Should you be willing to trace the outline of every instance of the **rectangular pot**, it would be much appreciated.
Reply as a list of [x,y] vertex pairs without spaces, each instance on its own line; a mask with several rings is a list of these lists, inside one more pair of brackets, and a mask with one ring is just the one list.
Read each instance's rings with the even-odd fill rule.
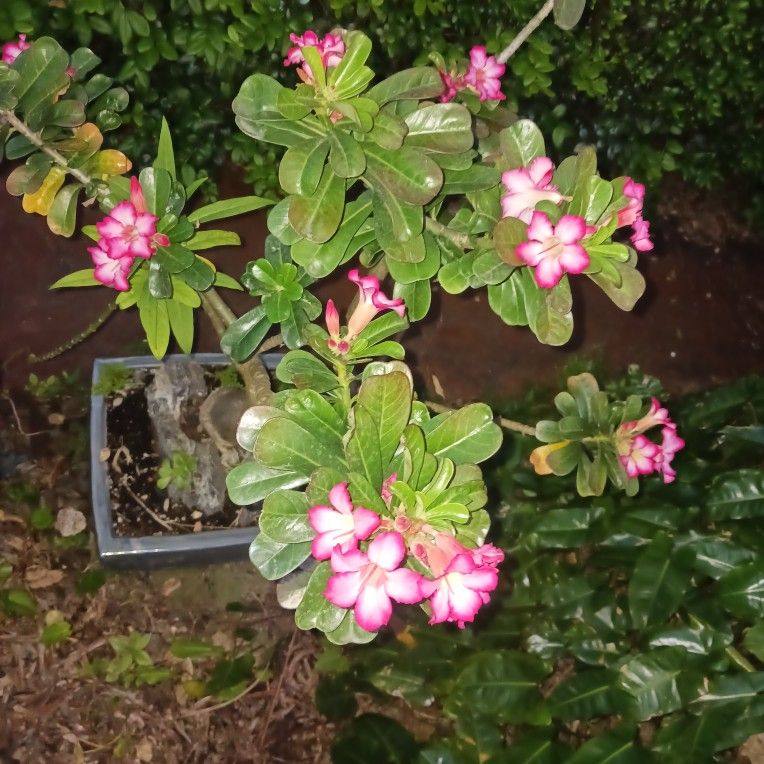
[[[203,564],[244,560],[248,558],[248,549],[257,532],[257,527],[214,530],[168,536],[123,537],[113,535],[108,466],[100,460],[100,453],[106,445],[106,402],[104,396],[92,394],[91,399],[90,436],[92,505],[99,557],[104,566],[122,569],[151,569],[170,566]],[[92,379],[94,386],[100,379],[101,370],[109,364],[121,364],[132,369],[149,369],[158,367],[162,362],[150,356],[99,358],[94,361]],[[205,366],[228,366],[232,361],[224,354],[198,353],[189,357]],[[266,368],[273,371],[282,357],[282,353],[268,353],[261,356]]]

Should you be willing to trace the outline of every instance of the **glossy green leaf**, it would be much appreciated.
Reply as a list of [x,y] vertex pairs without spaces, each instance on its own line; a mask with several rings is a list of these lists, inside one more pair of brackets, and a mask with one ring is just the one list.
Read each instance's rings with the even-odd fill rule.
[[425,154],[405,146],[396,150],[389,150],[372,143],[366,143],[365,148],[367,163],[365,175],[374,188],[381,186],[391,195],[401,201],[415,205],[422,205],[432,200],[443,185],[443,174],[441,169]]
[[329,170],[325,170],[314,194],[310,196],[294,196],[289,207],[288,217],[291,225],[304,237],[314,243],[322,243],[328,241],[338,229],[343,214],[345,201],[345,181]]
[[313,433],[288,418],[275,418],[265,423],[256,441],[254,451],[256,460],[268,466],[279,469],[291,470],[307,477],[318,467],[335,467],[342,463],[342,457],[333,444],[320,439]]
[[216,220],[225,219],[257,210],[273,204],[273,200],[257,196],[245,196],[221,200],[201,207],[188,214],[188,221],[198,225]]
[[426,433],[428,451],[439,457],[450,458],[457,464],[480,463],[494,454],[500,446],[503,438],[501,428],[493,422],[493,413],[487,405],[476,402],[447,415]]
[[197,251],[224,246],[237,246],[241,244],[240,236],[235,232],[223,230],[203,230],[197,232],[193,237],[184,243],[185,247],[193,251]]
[[527,119],[522,119],[500,132],[500,143],[503,154],[507,162],[507,168],[525,167],[536,157],[545,155],[545,146],[543,136],[535,123]]
[[324,632],[329,632],[339,627],[347,611],[329,602],[324,595],[332,571],[328,562],[321,562],[314,569],[309,581],[304,595],[295,612],[295,624],[299,629],[306,630],[316,628]]
[[629,708],[630,696],[617,686],[618,672],[608,669],[581,672],[557,685],[549,698],[551,715],[564,721],[586,720],[599,716],[610,716],[624,713]]
[[296,491],[281,490],[267,496],[264,502],[259,521],[261,530],[274,540],[283,543],[297,543],[312,540],[316,534],[309,521],[307,513],[309,505],[304,493]]
[[257,349],[272,325],[268,319],[262,306],[258,306],[234,321],[228,326],[221,340],[221,349],[234,360],[243,361],[252,355]]
[[284,155],[279,166],[279,181],[283,189],[288,193],[309,196],[315,193],[324,171],[326,159],[329,149],[329,144],[325,141],[310,141],[289,148]]
[[586,0],[554,0],[553,11],[555,24],[563,30],[569,30],[576,26],[584,12],[586,4]]
[[717,590],[720,603],[732,614],[741,618],[754,618],[764,616],[764,560],[759,558],[755,561],[740,565],[718,581]]
[[167,351],[170,337],[170,324],[165,301],[149,298],[138,301],[139,316],[151,351],[156,358],[161,359]]
[[250,546],[249,555],[251,562],[258,570],[262,576],[268,580],[277,580],[290,573],[305,561],[310,555],[310,548],[311,544],[309,541],[291,544],[282,544],[271,539],[261,531],[255,538]]
[[712,520],[737,520],[764,516],[764,470],[758,469],[746,469],[722,475],[713,484],[707,500],[707,505],[709,516]]
[[566,760],[566,764],[643,764],[651,761],[649,754],[638,747],[636,740],[636,730],[626,725],[621,729],[604,733],[592,738],[578,749],[575,754]]
[[366,92],[366,96],[374,100],[381,105],[393,101],[404,99],[413,99],[420,100],[437,97],[443,93],[444,87],[440,76],[436,69],[431,67],[414,67],[394,74],[376,85]]
[[71,287],[102,286],[102,283],[98,281],[94,278],[94,272],[93,268],[86,268],[66,275],[54,282],[49,288],[54,289]]
[[153,165],[154,169],[160,169],[166,171],[174,181],[176,178],[176,169],[172,139],[168,123],[163,116],[162,120],[157,155]]
[[249,460],[234,467],[226,476],[226,485],[229,496],[234,503],[240,506],[253,505],[262,500],[275,491],[294,488],[305,484],[306,478],[302,475],[290,470],[273,469],[257,462]]
[[472,130],[472,119],[469,112],[463,105],[453,103],[427,105],[409,114],[405,119],[408,130],[405,141],[405,146],[440,153],[459,153],[471,149],[474,141]]
[[366,168],[366,156],[362,147],[350,134],[341,130],[333,130],[330,134],[330,164],[335,174],[342,178],[355,178],[361,175]]
[[428,278],[407,283],[396,283],[394,289],[394,297],[403,299],[405,303],[408,315],[411,321],[419,321],[426,317],[430,308],[432,296],[431,284]]
[[293,350],[286,354],[279,363],[276,369],[276,377],[281,381],[293,385],[299,389],[312,389],[319,393],[324,393],[335,389],[340,385],[335,373],[328,368],[322,361],[310,353],[300,350]]

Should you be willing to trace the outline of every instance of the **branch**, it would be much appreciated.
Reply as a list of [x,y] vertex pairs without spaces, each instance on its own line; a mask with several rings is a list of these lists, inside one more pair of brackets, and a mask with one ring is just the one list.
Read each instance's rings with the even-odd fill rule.
[[432,218],[426,217],[426,227],[429,231],[437,236],[448,239],[462,249],[474,249],[475,245],[471,237],[467,234],[456,231]]
[[93,179],[81,170],[70,167],[66,158],[55,149],[45,143],[39,135],[35,133],[21,120],[10,110],[0,110],[0,119],[10,124],[14,130],[21,134],[31,143],[37,147],[44,153],[81,183],[86,186],[92,183]]
[[554,0],[547,0],[540,10],[536,13],[512,41],[497,57],[498,63],[505,63],[522,45],[552,11],[554,6]]
[[[528,437],[535,437],[536,432],[535,427],[531,426],[503,417],[497,417],[498,424],[504,429],[519,433]],[[422,401],[426,407],[437,413],[451,413],[455,410],[441,403],[426,400]]]
[[28,362],[34,364],[48,361],[60,355],[86,339],[101,327],[116,309],[117,306],[115,301],[110,301],[98,317],[92,322],[82,331],[76,335],[50,351],[42,355],[31,353],[28,358]]

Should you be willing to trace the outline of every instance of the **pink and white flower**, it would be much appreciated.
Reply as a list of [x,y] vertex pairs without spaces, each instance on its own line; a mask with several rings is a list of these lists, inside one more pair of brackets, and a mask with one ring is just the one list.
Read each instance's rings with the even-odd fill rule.
[[534,158],[527,167],[508,170],[502,174],[502,181],[507,192],[501,199],[503,217],[515,217],[526,223],[530,223],[534,209],[539,202],[544,200],[559,204],[563,199],[556,186],[551,184],[554,168],[553,162],[550,158],[543,156]]
[[564,273],[575,274],[582,273],[589,265],[589,255],[580,243],[587,233],[587,227],[584,219],[578,216],[568,215],[561,217],[557,225],[553,226],[548,216],[544,212],[533,211],[527,231],[528,241],[519,244],[516,248],[517,256],[534,269],[534,279],[541,288],[552,288],[559,282]]
[[358,549],[345,553],[335,548],[331,556],[331,566],[334,573],[329,579],[325,593],[326,599],[339,607],[353,608],[357,623],[367,631],[375,631],[388,623],[392,614],[392,601],[408,604],[414,604],[422,600],[422,576],[414,571],[400,566],[406,555],[406,546],[402,536],[395,532],[381,532],[371,541],[366,554]]
[[440,103],[447,103],[453,100],[457,94],[464,86],[463,79],[451,73],[441,70],[439,73],[444,86],[444,91],[440,98]]
[[489,593],[495,589],[498,583],[498,573],[493,565],[478,565],[471,554],[465,553],[455,555],[444,574],[432,580],[422,580],[421,590],[424,597],[429,598],[432,614],[429,623],[432,625],[444,622],[454,622],[462,629],[466,623],[473,621],[478,610],[489,601]]
[[676,473],[671,464],[676,453],[685,446],[685,441],[677,435],[676,425],[672,424],[662,429],[661,457],[657,465],[658,471],[662,473],[664,484],[671,484],[675,479]]
[[26,41],[26,34],[19,34],[18,39],[5,43],[2,47],[2,62],[9,65],[12,65],[21,53],[32,45]]
[[507,97],[501,92],[501,84],[500,79],[504,74],[506,68],[504,64],[498,62],[494,56],[488,55],[485,46],[474,46],[470,51],[470,65],[464,77],[464,82],[476,91],[481,101],[493,100],[500,101]]
[[645,185],[636,182],[628,176],[624,185],[623,193],[628,199],[627,206],[618,211],[618,228],[627,225],[632,225],[639,218],[641,218],[645,193]]
[[101,238],[98,245],[103,249],[107,249],[111,257],[140,257],[146,259],[153,257],[157,245],[165,246],[170,242],[166,235],[157,233],[156,226],[158,219],[155,215],[146,212],[145,200],[138,180],[134,176],[131,180],[130,201],[125,201],[115,205],[107,216],[96,224],[96,228]]
[[118,257],[111,254],[108,248],[103,248],[103,242],[99,242],[96,246],[90,247],[86,250],[90,253],[94,266],[94,278],[103,284],[112,287],[118,291],[129,291],[130,287],[128,277],[135,258],[127,256]]
[[484,544],[470,552],[473,560],[477,566],[482,566],[486,565],[496,567],[503,562],[505,556],[502,550],[491,544]]
[[374,276],[361,276],[357,268],[348,273],[348,279],[357,285],[359,289],[359,298],[357,306],[348,321],[348,332],[345,339],[350,342],[363,330],[378,313],[384,310],[393,310],[402,318],[405,314],[405,304],[402,298],[393,299],[388,297],[381,291],[379,279]]
[[660,447],[645,436],[640,434],[630,439],[623,441],[619,454],[620,460],[629,478],[652,474],[656,470],[661,451]]
[[329,299],[326,304],[325,315],[326,326],[329,334],[328,345],[331,350],[338,354],[345,354],[350,348],[348,341],[340,339],[340,316],[333,300]]
[[348,482],[343,482],[334,486],[329,493],[330,506],[318,505],[311,507],[308,511],[309,522],[318,535],[313,540],[311,548],[312,555],[319,560],[325,560],[330,558],[335,547],[345,554],[356,548],[359,540],[367,539],[380,525],[380,518],[378,514],[362,507],[354,508],[348,489]]
[[345,45],[341,36],[329,34],[321,38],[313,30],[308,30],[302,35],[290,34],[290,39],[295,45],[288,50],[284,63],[285,66],[301,64],[298,74],[305,83],[312,84],[315,80],[314,75],[302,52],[302,48],[310,46],[316,48],[325,68],[336,67],[342,59],[345,52]]

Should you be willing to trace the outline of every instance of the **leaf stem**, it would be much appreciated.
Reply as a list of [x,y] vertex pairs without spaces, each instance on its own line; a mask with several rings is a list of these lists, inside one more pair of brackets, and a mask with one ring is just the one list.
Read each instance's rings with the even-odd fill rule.
[[93,322],[90,323],[86,328],[76,335],[50,351],[42,355],[31,353],[28,358],[28,362],[34,364],[48,361],[64,353],[86,339],[101,327],[116,309],[116,302],[111,300]]
[[554,6],[554,0],[547,0],[537,13],[532,17],[526,25],[516,36],[512,41],[497,57],[498,63],[505,63],[522,45],[552,11]]
[[55,149],[45,143],[41,137],[31,129],[10,110],[0,110],[0,120],[4,121],[11,125],[14,130],[24,136],[27,140],[38,148],[77,180],[86,186],[92,183],[94,179],[79,169],[70,167],[66,158]]
[[349,414],[352,404],[350,389],[351,380],[345,363],[338,359],[334,364],[340,384],[343,404],[348,415]]
[[725,651],[728,656],[734,663],[747,672],[754,672],[755,668],[737,649],[732,646],[728,646]]
[[459,232],[443,224],[431,217],[426,217],[426,228],[435,235],[449,240],[462,249],[475,249],[475,243],[468,234]]
[[[535,427],[528,425],[503,417],[497,417],[498,424],[504,429],[518,433],[528,437],[535,437],[536,432]],[[422,401],[426,407],[437,413],[451,413],[455,410],[445,405],[431,401],[426,400]]]

